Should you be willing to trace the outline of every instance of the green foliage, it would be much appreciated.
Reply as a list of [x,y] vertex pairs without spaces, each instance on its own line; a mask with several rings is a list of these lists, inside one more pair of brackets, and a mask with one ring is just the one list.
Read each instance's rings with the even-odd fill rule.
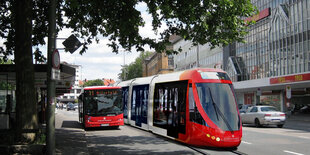
[[104,84],[104,82],[100,79],[97,79],[93,80],[89,80],[85,82],[83,86],[85,87],[90,86],[103,86]]
[[38,49],[40,48],[36,48],[35,52],[34,53],[35,61],[37,62],[41,62],[42,63],[46,62],[47,59],[43,56],[42,52]]
[[13,64],[13,60],[10,59],[0,58],[0,64]]
[[[167,44],[169,44],[169,35],[176,34],[187,40],[191,40],[196,44],[200,44],[211,43],[212,46],[223,45],[236,41],[241,41],[246,33],[246,24],[241,17],[249,17],[256,13],[254,8],[249,0],[174,0],[132,0],[128,1],[118,0],[109,1],[95,0],[82,0],[78,1],[74,0],[59,0],[57,3],[57,31],[67,28],[72,28],[75,35],[84,40],[83,48],[80,52],[81,54],[85,52],[90,44],[94,41],[99,41],[98,37],[102,36],[107,38],[111,41],[108,45],[112,48],[113,52],[119,53],[119,44],[123,48],[130,51],[133,47],[142,52],[145,45],[149,45],[158,52],[164,51]],[[0,54],[4,55],[5,61],[8,56],[13,54],[14,48],[14,38],[15,34],[13,17],[14,13],[14,5],[13,1],[5,0],[0,2],[0,37],[5,39],[4,45],[6,46],[6,50],[0,47]],[[34,46],[47,44],[43,39],[48,36],[48,7],[49,1],[33,0],[33,13],[32,45]],[[152,15],[152,23],[153,29],[156,33],[162,27],[162,23],[166,23],[168,27],[164,32],[160,33],[161,37],[156,39],[140,36],[139,32],[139,28],[145,25],[141,12],[135,7],[141,2],[145,3],[148,7],[147,11]],[[39,60],[42,54],[38,52],[35,58]],[[166,51],[170,53],[175,53],[179,51]]]
[[10,83],[4,82],[5,81],[0,81],[0,90],[15,90],[16,88],[16,86]]
[[136,58],[134,62],[127,66],[123,66],[119,75],[119,79],[123,81],[128,80],[139,77],[142,77],[143,71],[143,67],[142,67],[144,59],[151,55],[153,53],[148,51],[146,52],[141,52],[139,56],[139,57]]

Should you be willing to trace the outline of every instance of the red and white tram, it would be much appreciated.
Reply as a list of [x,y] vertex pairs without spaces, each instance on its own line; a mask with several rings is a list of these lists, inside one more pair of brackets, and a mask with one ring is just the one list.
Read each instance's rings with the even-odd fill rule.
[[166,74],[162,74],[149,77],[139,78],[118,83],[117,85],[122,87],[123,96],[124,122],[131,125],[150,131],[157,134],[171,138],[184,143],[199,146],[224,147],[234,148],[240,145],[242,134],[242,129],[240,117],[231,80],[224,71],[217,69],[200,68],[195,69]]

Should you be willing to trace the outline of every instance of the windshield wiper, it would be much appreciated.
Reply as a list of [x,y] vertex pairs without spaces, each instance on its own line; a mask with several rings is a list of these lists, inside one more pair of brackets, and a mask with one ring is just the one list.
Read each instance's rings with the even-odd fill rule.
[[210,93],[211,99],[213,103],[214,104],[212,104],[215,110],[216,115],[218,120],[219,120],[218,118],[218,114],[221,116],[225,124],[231,132],[233,135],[234,133],[234,132],[232,128],[228,122],[226,118],[219,108],[218,107],[215,102],[213,98],[213,97],[210,87],[208,87]]

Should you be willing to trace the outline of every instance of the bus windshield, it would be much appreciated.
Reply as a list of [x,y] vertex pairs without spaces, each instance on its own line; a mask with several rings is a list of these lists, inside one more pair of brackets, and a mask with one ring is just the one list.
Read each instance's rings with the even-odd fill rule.
[[113,116],[118,115],[122,113],[122,95],[121,90],[117,89],[104,89],[102,90],[89,90],[85,91],[85,101],[84,99],[85,107],[85,111],[87,115],[98,116]]
[[233,92],[232,85],[231,84],[217,83],[197,83],[196,86],[200,101],[203,108],[206,113],[211,120],[220,128],[225,131],[234,131],[239,130],[240,126],[240,120],[239,116],[237,112],[237,107]]

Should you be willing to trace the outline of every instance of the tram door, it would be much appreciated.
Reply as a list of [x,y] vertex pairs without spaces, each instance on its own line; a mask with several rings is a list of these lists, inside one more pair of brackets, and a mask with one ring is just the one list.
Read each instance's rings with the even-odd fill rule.
[[181,133],[185,134],[185,126],[186,101],[187,81],[176,81],[178,82],[174,82],[160,83],[155,85],[154,104],[154,116],[153,125],[158,127],[167,129],[167,135],[176,138],[178,138],[179,133]]
[[187,82],[178,82],[174,83],[170,83],[173,85],[169,85],[168,90],[167,88],[168,93],[167,95],[168,101],[167,99],[168,113],[167,135],[173,137],[178,138],[178,134],[181,133],[185,134],[185,122],[186,104],[186,100]]
[[135,125],[141,127],[141,123],[147,124],[147,107],[148,95],[148,91],[149,85],[138,85],[140,86],[135,86],[133,87],[132,104],[132,114],[131,119],[135,121]]

